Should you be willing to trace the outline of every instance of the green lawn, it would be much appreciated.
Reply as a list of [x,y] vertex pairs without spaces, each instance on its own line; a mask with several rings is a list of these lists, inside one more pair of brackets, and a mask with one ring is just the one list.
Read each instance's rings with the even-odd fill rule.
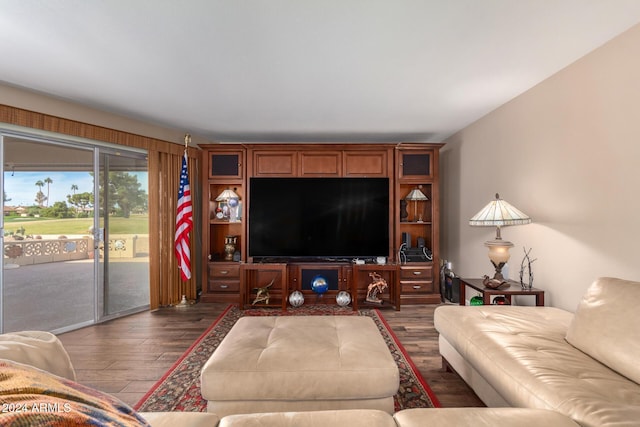
[[[5,217],[4,233],[15,232],[23,226],[26,235],[44,235],[85,234],[89,234],[89,228],[93,222],[91,218],[74,218],[62,219],[40,218]],[[114,217],[109,217],[110,230],[112,234],[148,234],[148,215],[136,215],[128,218]]]

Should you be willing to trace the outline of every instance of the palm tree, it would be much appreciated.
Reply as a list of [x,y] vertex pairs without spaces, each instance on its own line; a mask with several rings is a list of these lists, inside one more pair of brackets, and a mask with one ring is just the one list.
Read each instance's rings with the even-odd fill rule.
[[43,199],[44,195],[41,190],[43,189],[41,188],[45,185],[43,181],[39,180],[34,184],[39,187],[39,190],[37,194],[36,195],[36,201],[39,205],[41,207],[44,201]]
[[47,185],[47,196],[46,203],[47,201],[47,206],[48,208],[49,198],[49,185],[54,182],[53,181],[50,177],[47,177],[44,181]]
[[76,191],[80,188],[75,184],[72,184],[71,187],[71,189],[74,195],[75,195]]

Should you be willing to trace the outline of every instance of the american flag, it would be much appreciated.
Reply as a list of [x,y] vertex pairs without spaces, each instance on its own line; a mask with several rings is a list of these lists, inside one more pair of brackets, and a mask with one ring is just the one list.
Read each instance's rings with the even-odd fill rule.
[[178,195],[175,238],[175,254],[177,258],[182,280],[185,281],[191,279],[190,245],[189,238],[189,234],[193,227],[193,217],[191,196],[187,164],[187,153],[185,149],[182,161],[182,165]]

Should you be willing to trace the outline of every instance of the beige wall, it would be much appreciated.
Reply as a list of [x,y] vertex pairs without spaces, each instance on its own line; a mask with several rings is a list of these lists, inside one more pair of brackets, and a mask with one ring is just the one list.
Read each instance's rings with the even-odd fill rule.
[[535,286],[546,290],[547,304],[573,311],[587,286],[598,276],[614,276],[640,281],[640,96],[640,26],[636,26],[448,139],[441,159],[443,227],[441,233],[442,256],[453,261],[457,274],[468,277],[479,277],[492,271],[483,242],[493,238],[495,229],[469,226],[467,221],[499,192],[504,199],[532,217],[533,224],[503,228],[502,237],[515,243],[509,267],[509,276],[517,280],[524,247],[532,249]]

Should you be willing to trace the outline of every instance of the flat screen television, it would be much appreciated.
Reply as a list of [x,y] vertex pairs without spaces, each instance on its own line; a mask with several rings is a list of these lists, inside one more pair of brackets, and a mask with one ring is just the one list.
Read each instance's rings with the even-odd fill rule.
[[273,261],[302,259],[310,261],[336,261],[371,258],[389,255],[389,178],[250,178],[249,198],[248,255],[256,261]]

